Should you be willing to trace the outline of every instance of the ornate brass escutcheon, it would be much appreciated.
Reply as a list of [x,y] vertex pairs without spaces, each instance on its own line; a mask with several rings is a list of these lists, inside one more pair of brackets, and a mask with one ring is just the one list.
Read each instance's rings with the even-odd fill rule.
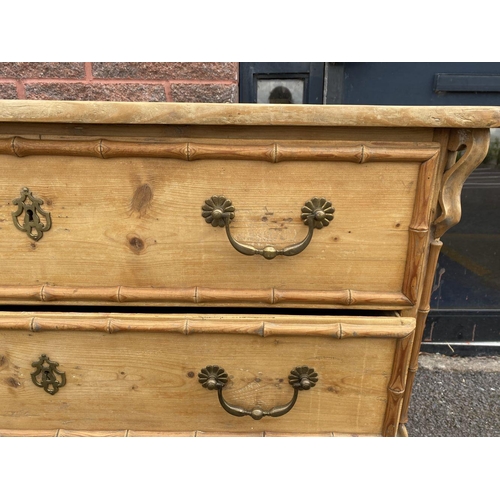
[[248,410],[229,403],[224,398],[222,394],[222,389],[227,383],[228,379],[228,375],[223,368],[216,365],[210,365],[200,370],[197,378],[204,388],[211,390],[217,389],[218,395],[218,399],[223,409],[230,414],[238,417],[249,416],[255,420],[259,420],[266,416],[277,417],[284,415],[290,411],[296,403],[299,391],[304,390],[308,390],[314,387],[318,380],[318,375],[313,369],[306,366],[297,367],[291,371],[288,377],[290,386],[292,385],[294,392],[292,399],[286,404],[273,407],[269,410],[264,410],[259,407]]
[[[64,372],[61,372],[57,369],[58,363],[52,361],[44,354],[42,354],[38,361],[32,363],[32,366],[38,369],[34,372],[30,374],[33,382],[36,386],[41,387],[48,393],[52,395],[56,394],[60,388],[66,384],[66,376]],[[60,381],[55,377],[60,375]]]
[[297,255],[305,249],[311,241],[314,229],[320,229],[328,225],[333,219],[333,214],[335,210],[331,203],[324,198],[315,197],[306,202],[302,208],[301,217],[303,221],[309,228],[307,236],[300,242],[282,249],[277,249],[270,245],[260,249],[238,242],[231,236],[229,224],[235,215],[235,209],[231,201],[223,196],[211,196],[202,207],[202,215],[208,223],[215,227],[225,227],[228,239],[232,246],[239,252],[245,255],[260,255],[269,260],[274,259],[277,255],[290,256]]
[[[40,207],[44,203],[41,199],[34,197],[29,188],[23,187],[20,192],[21,196],[13,201],[13,204],[18,206],[17,211],[12,213],[13,220],[15,227],[21,231],[26,232],[29,237],[36,241],[40,240],[45,232],[51,228],[51,214]],[[19,220],[24,211],[24,216],[21,224]],[[40,217],[45,218],[45,225],[41,222]]]

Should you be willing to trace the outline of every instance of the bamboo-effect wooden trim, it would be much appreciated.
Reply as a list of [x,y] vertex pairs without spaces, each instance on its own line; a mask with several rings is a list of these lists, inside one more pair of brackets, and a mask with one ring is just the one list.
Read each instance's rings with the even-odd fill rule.
[[393,365],[390,381],[388,385],[388,397],[386,411],[383,426],[383,436],[390,437],[396,437],[398,433],[402,405],[406,387],[407,372],[407,368],[414,338],[413,331],[409,335],[399,338],[397,342]]
[[56,314],[46,313],[0,313],[0,329],[10,331],[20,331],[39,333],[59,331],[70,332],[98,332],[111,334],[128,333],[151,333],[187,335],[202,334],[256,335],[261,337],[282,336],[305,336],[326,337],[341,340],[347,338],[380,338],[401,339],[415,330],[415,322],[413,318],[372,317],[367,318],[349,317],[318,317],[316,322],[307,317],[282,318],[265,316],[237,317],[228,314],[223,318],[213,315],[208,315],[201,317],[194,315],[141,315],[110,313],[60,313]]
[[400,423],[398,428],[398,432],[397,437],[409,437],[409,435],[405,424],[401,423]]
[[417,313],[415,338],[410,360],[408,372],[407,387],[403,402],[401,417],[401,423],[407,423],[408,419],[408,414],[414,379],[418,368],[418,359],[424,330],[427,317],[430,310],[430,302],[435,273],[437,265],[439,254],[443,244],[440,240],[433,240],[430,245],[429,255],[422,291],[420,302],[420,307]]
[[62,429],[58,429],[56,437],[127,437],[128,431],[126,430],[104,430],[100,431],[90,430],[76,430]]
[[50,429],[46,430],[32,429],[29,430],[25,429],[0,429],[0,437],[58,437],[59,429]]
[[437,152],[431,159],[422,163],[420,167],[417,182],[417,186],[412,217],[410,224],[410,228],[417,231],[425,231],[429,229],[430,225],[429,223],[432,206],[432,201],[433,188],[437,174],[437,163],[439,156]]
[[153,437],[157,438],[198,437],[380,437],[380,435],[356,434],[350,434],[333,432],[313,433],[285,433],[265,431],[248,433],[226,432],[187,431],[183,432],[154,431],[134,430],[105,431],[99,430],[77,430],[61,429],[39,430],[13,429],[0,429],[0,437]]
[[425,251],[427,244],[429,234],[428,230],[421,231],[410,228],[409,231],[407,258],[402,290],[403,294],[407,297],[412,304],[416,304],[418,300],[419,286],[419,280],[420,272],[424,263],[425,257]]
[[0,154],[22,157],[37,155],[92,157],[104,159],[129,157],[169,158],[188,161],[216,159],[227,160],[257,160],[275,163],[285,161],[344,161],[357,163],[402,161],[411,162],[423,162],[436,155],[439,150],[439,145],[432,143],[419,144],[413,143],[397,143],[380,145],[372,144],[304,146],[296,146],[273,143],[264,145],[244,144],[208,144],[187,142],[177,143],[128,142],[103,139],[89,140],[62,140],[28,139],[17,137],[0,139]]
[[416,304],[418,300],[419,286],[420,277],[425,258],[425,253],[429,236],[430,218],[432,207],[432,199],[433,187],[436,180],[437,170],[437,162],[440,156],[436,153],[432,158],[421,164],[417,181],[417,186],[413,212],[411,222],[409,228],[407,258],[405,271],[402,288],[402,293],[410,300],[412,304]]
[[292,305],[303,304],[323,306],[338,306],[403,308],[411,307],[412,303],[404,293],[394,292],[368,292],[352,290],[328,291],[265,289],[220,289],[200,287],[176,288],[128,287],[124,286],[102,287],[73,287],[46,285],[35,285],[23,286],[5,285],[0,287],[0,302],[38,302],[49,303],[53,302],[66,303],[112,303],[135,304],[139,303],[156,304],[186,304],[205,305],[242,303],[265,305]]
[[383,106],[361,105],[292,105],[195,103],[159,103],[50,101],[20,100],[3,100],[0,104],[0,122],[99,124],[133,124],[198,125],[266,125],[374,127],[485,128],[500,127],[500,108],[491,106]]
[[435,237],[439,238],[448,230],[459,222],[461,218],[461,193],[464,182],[473,170],[480,165],[486,156],[488,150],[490,135],[488,129],[478,130],[473,130],[465,129],[463,130],[454,130],[450,136],[450,141],[448,147],[449,151],[458,151],[462,146],[466,148],[464,155],[446,171],[443,177],[442,186],[439,196],[439,206],[442,212],[434,222],[435,228]]

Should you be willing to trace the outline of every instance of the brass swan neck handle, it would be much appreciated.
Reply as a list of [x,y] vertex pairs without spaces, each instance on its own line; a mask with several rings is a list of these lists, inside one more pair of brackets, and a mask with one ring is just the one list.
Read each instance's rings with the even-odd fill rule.
[[271,245],[269,245],[261,249],[236,241],[231,234],[230,229],[230,222],[234,219],[235,213],[235,209],[230,200],[221,195],[217,196],[215,195],[206,201],[202,208],[202,215],[205,219],[205,221],[215,227],[225,227],[228,239],[232,246],[239,252],[245,255],[261,255],[269,261],[279,255],[288,256],[293,256],[302,252],[309,244],[312,238],[314,229],[320,229],[328,225],[333,219],[333,214],[335,210],[331,203],[324,198],[315,197],[306,202],[302,208],[301,217],[303,221],[309,228],[307,235],[301,242],[291,245],[282,249],[278,249]]
[[286,404],[273,407],[269,410],[265,410],[260,407],[256,407],[250,410],[231,404],[224,399],[222,392],[223,387],[227,384],[228,379],[228,375],[223,368],[216,365],[209,365],[202,369],[198,375],[198,379],[204,388],[211,390],[217,389],[218,395],[218,399],[223,409],[230,414],[238,417],[249,416],[255,420],[259,420],[266,416],[275,417],[279,417],[289,412],[294,407],[300,390],[308,390],[315,386],[318,380],[318,376],[314,369],[307,366],[303,366],[297,367],[291,371],[288,377],[289,383],[294,388],[294,393],[291,400]]

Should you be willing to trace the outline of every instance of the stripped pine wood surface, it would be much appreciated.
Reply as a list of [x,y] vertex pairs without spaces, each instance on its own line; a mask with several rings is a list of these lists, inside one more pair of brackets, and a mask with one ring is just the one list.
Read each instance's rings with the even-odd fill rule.
[[135,437],[170,438],[203,437],[286,437],[318,437],[322,438],[331,437],[379,437],[379,435],[372,435],[350,434],[333,432],[319,433],[293,433],[271,432],[267,431],[259,432],[242,433],[236,432],[230,433],[197,431],[175,432],[153,431],[130,430],[116,431],[71,431],[64,429],[60,429],[44,431],[28,430],[18,430],[0,429],[0,437]]
[[466,128],[491,128],[500,126],[500,111],[498,107],[476,106],[370,106],[336,105],[332,106],[243,104],[151,103],[42,101],[4,100],[0,114],[0,122],[38,122],[128,124],[168,124],[183,125],[187,124],[220,125],[294,125],[343,127],[341,126],[388,127]]
[[[225,161],[199,160],[186,169],[180,159],[118,158],[106,160],[108,167],[103,170],[99,159],[50,155],[21,157],[4,156],[1,160],[7,176],[0,184],[1,214],[0,228],[8,238],[0,242],[0,255],[13,252],[17,257],[2,278],[5,286],[27,286],[25,274],[33,276],[40,285],[74,288],[116,286],[142,289],[145,301],[152,302],[145,289],[163,288],[176,290],[189,288],[243,290],[284,289],[276,295],[285,298],[289,290],[307,292],[302,298],[295,292],[299,302],[316,304],[306,296],[308,291],[339,292],[348,289],[371,294],[369,302],[373,304],[379,294],[408,296],[409,287],[402,284],[404,274],[413,279],[410,287],[419,288],[415,278],[419,264],[408,258],[411,224],[419,214],[414,205],[416,196],[429,200],[428,183],[419,181],[421,163],[400,161],[388,163],[384,152],[384,161],[363,164],[317,160],[283,162],[271,167],[261,160],[239,160],[227,167]],[[293,257],[264,262],[260,257],[244,258],[231,247],[223,230],[207,225],[201,215],[201,205],[214,194],[223,194],[232,200],[238,214],[231,223],[232,232],[238,240],[262,248],[269,244],[282,248],[302,240],[308,232],[300,217],[301,208],[308,199],[317,196],[331,200],[335,208],[335,218],[331,225],[315,232],[311,243],[303,253]],[[13,185],[29,187],[52,215],[53,226],[39,242],[33,242],[12,225],[13,199],[19,195],[11,190]],[[410,155],[427,158],[438,150],[426,146],[421,151],[415,146]],[[421,203],[423,213],[429,213],[428,204]],[[374,196],[368,199],[364,194],[368,189]],[[402,155],[396,150],[394,159]],[[22,274],[15,262],[24,269]]]
[[[116,431],[122,429],[180,432],[199,430],[206,432],[301,432],[316,433],[333,432],[361,434],[391,434],[398,421],[400,404],[392,397],[399,389],[398,380],[409,360],[406,344],[412,337],[415,325],[412,318],[386,317],[342,317],[337,318],[269,316],[204,316],[111,314],[1,313],[0,318],[0,344],[1,348],[0,419],[4,428],[80,431]],[[319,377],[316,387],[308,391],[301,391],[296,405],[286,416],[255,421],[249,418],[239,419],[227,414],[220,406],[215,392],[206,390],[198,383],[197,372],[211,364],[222,366],[230,376],[229,386],[223,390],[225,397],[234,404],[251,409],[256,406],[267,408],[290,401],[293,390],[286,381],[290,371],[297,366],[307,365],[315,369]],[[67,383],[54,395],[50,395],[32,383],[30,375],[34,370],[31,364],[42,354],[59,363],[58,370],[65,372]]]
[[[27,101],[0,101],[0,256],[4,263],[0,280],[0,305],[30,304],[31,313],[0,312],[0,436],[90,437],[199,436],[408,436],[405,426],[442,235],[461,219],[460,193],[465,180],[487,153],[490,127],[500,127],[500,107],[325,106]],[[213,195],[229,197],[236,210],[229,231],[237,241],[261,249],[269,245],[281,249],[305,239],[308,229],[301,219],[301,207],[314,196],[330,200],[335,210],[331,224],[314,232],[311,243],[298,255],[270,260],[240,255],[230,244],[225,228],[205,224],[200,207]],[[223,366],[230,378],[222,394],[230,403],[246,408],[268,408],[288,402],[293,392],[286,379],[291,369],[304,365],[313,367],[320,377],[315,388],[300,393],[294,409],[281,418],[236,418],[222,410],[215,391],[207,391],[197,381],[197,372],[209,364]],[[52,227],[36,242],[14,227],[14,201],[25,186],[43,201],[43,209],[51,213]],[[44,352],[66,373],[67,383],[53,396],[31,382],[32,365]],[[259,306],[255,314],[143,314],[136,306]],[[88,306],[87,313],[42,313],[45,304]],[[307,316],[272,313],[274,308],[300,308],[319,310]],[[97,313],[91,308],[109,305],[125,312]]]

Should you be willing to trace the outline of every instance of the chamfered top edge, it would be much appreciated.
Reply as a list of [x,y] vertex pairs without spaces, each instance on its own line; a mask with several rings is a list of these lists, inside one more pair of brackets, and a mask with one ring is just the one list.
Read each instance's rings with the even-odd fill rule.
[[375,105],[296,105],[224,103],[172,103],[89,101],[46,101],[24,100],[0,100],[0,122],[104,124],[118,124],[197,125],[299,126],[378,127],[479,128],[500,128],[500,107],[492,106],[397,106]]

